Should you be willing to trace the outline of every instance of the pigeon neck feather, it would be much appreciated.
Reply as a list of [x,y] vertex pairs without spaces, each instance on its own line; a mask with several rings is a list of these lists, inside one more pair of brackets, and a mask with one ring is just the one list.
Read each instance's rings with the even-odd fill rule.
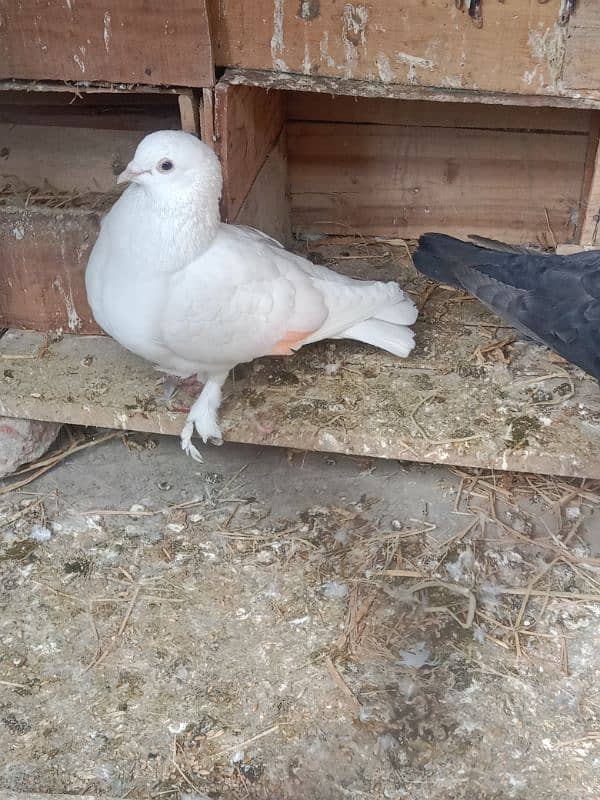
[[133,198],[143,207],[144,216],[149,223],[145,245],[152,248],[152,262],[160,271],[175,272],[186,266],[205,251],[216,236],[220,223],[219,194],[208,187],[201,187],[194,183],[183,188],[159,194],[148,190],[142,186],[131,186]]

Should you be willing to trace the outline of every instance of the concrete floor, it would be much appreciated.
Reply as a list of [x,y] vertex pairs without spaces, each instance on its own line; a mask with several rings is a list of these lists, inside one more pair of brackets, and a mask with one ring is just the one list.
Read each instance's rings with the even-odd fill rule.
[[496,475],[475,480],[446,468],[238,446],[208,449],[204,466],[184,458],[174,438],[137,436],[126,447],[119,438],[73,456],[23,490],[0,497],[0,789],[15,792],[90,794],[136,798],[257,798],[317,800],[370,797],[390,800],[597,798],[600,775],[600,606],[594,598],[600,588],[600,517],[595,486]]

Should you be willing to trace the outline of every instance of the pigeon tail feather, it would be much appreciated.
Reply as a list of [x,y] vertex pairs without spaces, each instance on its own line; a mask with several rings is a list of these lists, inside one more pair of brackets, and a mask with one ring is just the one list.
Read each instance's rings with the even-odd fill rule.
[[408,357],[414,346],[414,335],[411,329],[403,325],[399,325],[373,318],[354,325],[344,331],[338,338],[347,338],[369,344],[382,349],[398,357]]

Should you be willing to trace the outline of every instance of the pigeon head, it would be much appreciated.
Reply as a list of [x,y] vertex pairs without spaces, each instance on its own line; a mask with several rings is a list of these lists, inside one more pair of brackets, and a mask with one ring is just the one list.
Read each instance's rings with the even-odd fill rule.
[[191,134],[180,131],[159,131],[148,135],[139,143],[133,159],[118,177],[117,183],[130,182],[141,186],[158,200],[187,194],[191,191],[210,195],[219,201],[222,185],[222,175],[219,161],[212,149]]

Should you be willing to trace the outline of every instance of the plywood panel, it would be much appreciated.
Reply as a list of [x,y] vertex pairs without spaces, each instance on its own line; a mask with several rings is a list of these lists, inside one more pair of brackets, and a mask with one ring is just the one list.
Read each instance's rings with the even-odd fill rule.
[[293,225],[302,230],[356,231],[364,233],[395,234],[411,237],[432,229],[460,235],[472,233],[505,238],[516,242],[534,241],[547,233],[546,208],[557,241],[571,241],[578,213],[588,136],[580,135],[357,124],[293,122],[288,124],[288,152]]
[[477,28],[464,10],[458,10],[451,0],[405,0],[400,4],[396,0],[362,3],[286,0],[256,0],[252,4],[234,0],[210,0],[217,64],[350,79],[363,79],[420,86],[472,89],[529,94],[546,94],[557,92],[566,32],[556,24],[560,0],[543,3],[534,0],[500,3],[495,0],[483,3],[483,27]]
[[60,329],[74,333],[96,333],[100,330],[93,321],[85,294],[84,275],[88,257],[98,232],[100,214],[83,209],[60,210],[54,209],[2,209],[0,215],[0,250],[3,259],[0,265],[0,328],[12,326],[44,331]]
[[216,149],[220,157],[223,170],[224,182],[222,209],[224,219],[228,221],[234,220],[258,173],[279,137],[284,123],[284,106],[281,92],[267,92],[255,87],[233,86],[220,82],[215,89],[215,123]]
[[82,81],[199,86],[211,85],[214,80],[212,51],[205,0],[172,0],[167,3],[156,0],[107,0],[103,3],[91,2],[48,2],[44,0],[22,0],[3,4],[0,14],[0,78]]
[[[508,364],[491,358],[479,365],[475,356],[478,347],[487,348],[493,341],[510,339],[513,333],[475,301],[457,303],[457,294],[439,289],[430,297],[415,327],[417,346],[408,359],[399,359],[355,342],[327,342],[304,348],[295,357],[263,359],[239,368],[225,386],[221,419],[225,440],[407,460],[600,478],[600,398],[596,381],[574,368],[557,366],[544,348],[520,340],[506,350]],[[169,411],[159,399],[163,389],[156,386],[157,373],[146,363],[122,349],[111,338],[67,336],[47,349],[44,359],[37,355],[43,336],[9,331],[0,341],[0,414],[173,434],[180,434],[186,414]],[[354,275],[397,280],[415,296],[422,296],[425,284],[404,257],[404,248],[394,248],[392,259],[389,246],[359,243],[354,247],[346,241],[340,246],[319,248],[319,255],[334,267]],[[199,446],[210,464],[211,446]],[[181,394],[176,400],[182,404],[192,398]]]
[[490,129],[544,130],[587,133],[590,128],[591,110],[552,108],[507,107],[498,105],[472,104],[364,97],[360,98],[343,95],[324,97],[318,93],[297,91],[285,91],[287,118],[293,120],[329,122],[350,122],[376,124],[417,125],[448,127]]

